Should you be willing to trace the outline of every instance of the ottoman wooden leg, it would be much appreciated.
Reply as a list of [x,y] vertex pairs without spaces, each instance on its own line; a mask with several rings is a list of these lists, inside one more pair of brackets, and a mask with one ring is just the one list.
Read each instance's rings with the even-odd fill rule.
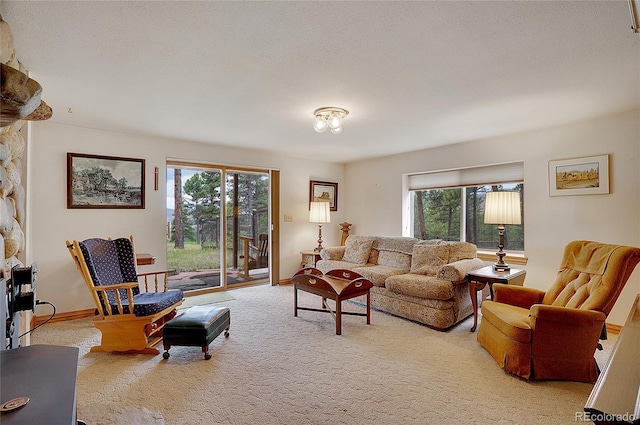
[[202,351],[204,354],[204,359],[207,360],[211,359],[212,355],[208,353],[208,346],[204,346],[203,348],[202,346]]

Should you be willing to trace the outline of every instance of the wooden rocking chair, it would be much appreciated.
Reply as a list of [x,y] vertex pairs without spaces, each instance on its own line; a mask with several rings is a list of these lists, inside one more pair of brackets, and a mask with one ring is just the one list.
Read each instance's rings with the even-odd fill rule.
[[[90,348],[94,352],[123,352],[153,354],[158,354],[159,350],[155,346],[162,341],[162,329],[166,323],[176,315],[176,309],[184,300],[183,292],[177,289],[167,290],[168,270],[137,274],[133,237],[112,240],[96,238],[72,242],[66,241],[66,245],[74,261],[93,297],[97,310],[93,322],[102,334],[100,345]],[[141,277],[144,288],[142,293],[138,284]]]
[[244,260],[243,276],[248,279],[249,277],[249,270],[268,267],[268,254],[269,250],[268,241],[268,234],[260,234],[259,237],[258,246],[252,245],[253,239],[249,237],[241,236],[240,238],[243,242],[243,255],[239,256]]

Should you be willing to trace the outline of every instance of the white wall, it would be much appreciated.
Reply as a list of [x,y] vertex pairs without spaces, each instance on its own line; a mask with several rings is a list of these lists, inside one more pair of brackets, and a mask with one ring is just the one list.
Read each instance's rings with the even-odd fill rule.
[[[356,234],[401,235],[402,173],[436,170],[523,160],[525,175],[525,248],[528,259],[526,285],[546,290],[552,283],[561,259],[564,246],[571,240],[584,239],[617,244],[640,246],[640,110],[606,118],[491,139],[474,141],[456,145],[348,164],[345,171],[345,192],[346,219],[355,224],[352,228]],[[547,172],[549,160],[582,157],[609,153],[611,193],[607,195],[549,197]],[[623,325],[636,294],[640,292],[640,265],[631,277],[608,319],[609,323]]]
[[[166,200],[165,167],[167,158],[190,160],[217,164],[261,168],[279,169],[281,181],[280,226],[281,279],[289,278],[298,268],[301,260],[300,251],[316,247],[318,225],[308,222],[309,180],[339,182],[338,211],[331,214],[332,223],[323,226],[324,246],[338,245],[340,241],[340,222],[344,221],[343,165],[297,159],[263,152],[156,138],[38,122],[32,125],[30,153],[30,209],[28,213],[31,226],[29,260],[38,262],[37,298],[55,303],[59,313],[94,308],[92,300],[65,246],[65,240],[81,240],[92,237],[119,237],[134,234],[137,251],[153,253],[157,258],[156,264],[147,270],[166,268],[165,211]],[[66,209],[66,156],[68,152],[138,158],[146,158],[146,209]],[[160,168],[159,191],[153,189],[153,173],[156,166]],[[47,315],[48,306],[38,308],[36,316]],[[294,222],[283,222],[284,214],[292,215]]]
[[[317,226],[308,222],[308,191],[309,179],[339,182],[339,210],[332,214],[332,223],[323,226],[324,246],[338,245],[340,240],[340,221],[350,221],[354,234],[401,235],[401,175],[405,173],[523,160],[525,164],[525,210],[527,270],[526,285],[546,289],[552,283],[565,243],[577,239],[590,239],[604,242],[640,246],[640,110],[602,119],[553,128],[349,164],[345,166],[317,161],[309,161],[254,151],[58,125],[44,122],[34,123],[31,136],[30,181],[30,261],[37,261],[39,269],[37,293],[39,299],[53,302],[61,313],[94,307],[83,282],[64,246],[64,241],[92,237],[134,235],[138,252],[151,252],[157,256],[156,269],[166,266],[165,235],[165,158],[205,161],[218,164],[279,169],[281,173],[281,278],[287,278],[297,269],[300,259],[299,250],[314,248],[317,237]],[[66,210],[66,152],[146,158],[147,197],[145,210]],[[610,195],[548,197],[547,160],[588,156],[609,153],[611,189]],[[623,324],[635,295],[640,292],[640,266],[631,278],[608,319],[610,323]],[[153,191],[153,169],[157,165],[161,170],[159,191]],[[283,222],[284,213],[292,215],[294,222]],[[47,307],[41,307],[35,314],[45,316]]]

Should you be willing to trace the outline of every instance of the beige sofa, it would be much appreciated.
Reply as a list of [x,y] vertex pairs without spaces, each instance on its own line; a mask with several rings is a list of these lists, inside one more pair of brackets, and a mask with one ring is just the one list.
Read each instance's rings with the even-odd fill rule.
[[315,266],[324,273],[334,269],[347,269],[358,273],[372,282],[374,286],[371,290],[371,307],[385,312],[425,324],[438,330],[446,330],[472,314],[472,308],[468,282],[466,278],[467,272],[484,266],[484,262],[476,257],[477,251],[474,244],[463,242],[446,242],[438,240],[420,240],[412,238],[349,235],[344,246],[324,248],[320,254],[321,258]]

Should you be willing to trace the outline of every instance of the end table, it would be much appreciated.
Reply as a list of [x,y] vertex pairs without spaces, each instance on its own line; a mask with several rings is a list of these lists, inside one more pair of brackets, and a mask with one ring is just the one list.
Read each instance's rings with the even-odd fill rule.
[[311,250],[305,250],[300,252],[302,259],[300,264],[301,268],[312,267],[316,267],[316,263],[321,259],[319,251]]
[[489,266],[471,271],[466,274],[470,284],[469,289],[473,308],[474,322],[470,331],[474,332],[477,326],[478,312],[477,292],[483,289],[488,283],[491,297],[493,298],[492,284],[496,283],[500,283],[521,286],[523,286],[526,270],[512,268],[506,271],[495,271],[492,266]]

